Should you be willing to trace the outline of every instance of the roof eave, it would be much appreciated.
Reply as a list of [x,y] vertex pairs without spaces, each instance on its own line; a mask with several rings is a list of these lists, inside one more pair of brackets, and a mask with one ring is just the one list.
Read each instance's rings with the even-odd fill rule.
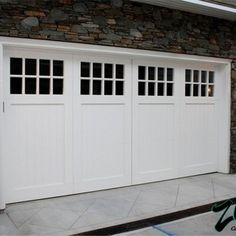
[[236,8],[213,3],[203,1],[199,0],[167,0],[169,1],[163,0],[131,0],[133,1],[140,2],[153,5],[156,5],[169,8],[185,11],[198,14],[210,16],[214,17],[228,20],[232,21],[236,21]]

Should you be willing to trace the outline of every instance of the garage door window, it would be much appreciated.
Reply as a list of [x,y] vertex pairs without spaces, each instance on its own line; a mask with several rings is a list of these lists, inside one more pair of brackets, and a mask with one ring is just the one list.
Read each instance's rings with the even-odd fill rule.
[[63,94],[64,69],[64,65],[63,61],[59,60],[34,59],[32,58],[10,58],[10,93],[13,94],[34,94],[34,95],[38,94],[47,95],[51,94],[58,95]]
[[185,72],[185,96],[188,97],[213,97],[214,95],[214,84],[215,80],[214,71],[196,70],[186,69]]
[[139,66],[138,69],[138,95],[141,96],[173,96],[174,80],[174,69],[172,68],[157,67],[149,66]]
[[80,94],[83,95],[124,95],[124,65],[122,64],[103,63],[93,62],[81,62],[80,67],[80,75],[81,79],[80,84]]

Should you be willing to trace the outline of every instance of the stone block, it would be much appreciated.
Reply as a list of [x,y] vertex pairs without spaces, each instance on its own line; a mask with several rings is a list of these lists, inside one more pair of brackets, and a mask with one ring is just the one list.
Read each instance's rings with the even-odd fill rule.
[[80,3],[76,3],[73,5],[73,9],[75,12],[82,13],[87,13],[88,11],[88,9],[86,5],[84,4],[86,3],[81,2]]
[[80,25],[74,25],[71,27],[71,31],[74,32],[82,34],[84,34],[88,33],[88,30],[84,27]]
[[41,17],[45,16],[45,13],[42,11],[35,11],[28,10],[24,11],[24,14],[27,16],[37,17]]
[[59,9],[52,9],[50,12],[50,18],[55,21],[58,22],[64,21],[68,19],[68,15],[61,10]]
[[25,18],[25,19],[21,21],[21,25],[25,28],[27,29],[31,29],[31,27],[35,27],[39,26],[39,22],[37,17],[29,17]]
[[136,29],[130,29],[130,35],[137,38],[141,38],[142,36],[141,32]]
[[94,19],[94,23],[102,27],[104,27],[107,23],[107,21],[105,17],[103,16],[95,16]]
[[122,7],[123,3],[123,1],[121,0],[111,0],[111,5],[114,7],[118,7],[118,8]]

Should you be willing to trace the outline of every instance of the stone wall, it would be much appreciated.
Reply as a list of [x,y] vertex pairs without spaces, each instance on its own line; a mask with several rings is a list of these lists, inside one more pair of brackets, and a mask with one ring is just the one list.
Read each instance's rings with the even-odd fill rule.
[[188,13],[144,4],[136,3],[126,0],[56,0],[0,0],[0,35],[5,36],[38,39],[52,40],[102,45],[154,50],[227,58],[233,59],[232,80],[232,86],[231,153],[231,172],[236,173],[236,23],[215,18]]

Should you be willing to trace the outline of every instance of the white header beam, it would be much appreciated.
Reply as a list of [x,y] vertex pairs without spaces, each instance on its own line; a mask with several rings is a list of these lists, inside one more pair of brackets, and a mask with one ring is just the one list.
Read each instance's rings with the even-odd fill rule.
[[8,37],[0,37],[0,43],[5,47],[16,47],[40,49],[46,49],[58,50],[56,51],[62,50],[64,54],[65,52],[72,53],[80,53],[84,52],[89,53],[96,53],[111,54],[119,56],[127,56],[132,59],[139,57],[161,58],[172,59],[176,59],[184,61],[189,61],[202,62],[222,64],[229,64],[233,60],[220,58],[184,54],[163,52],[157,51],[125,48],[119,47],[94,45],[78,43],[59,42],[55,41],[45,40],[27,39]]

